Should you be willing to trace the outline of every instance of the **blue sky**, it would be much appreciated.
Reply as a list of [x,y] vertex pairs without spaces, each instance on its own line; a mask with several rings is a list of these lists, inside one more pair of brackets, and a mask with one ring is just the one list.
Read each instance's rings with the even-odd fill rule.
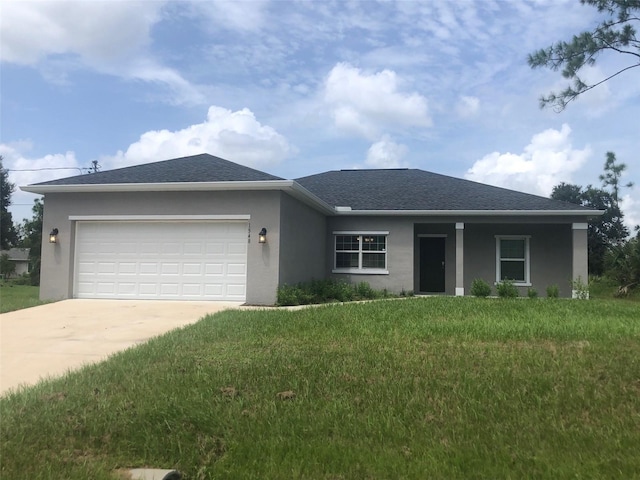
[[[417,168],[547,196],[559,182],[598,185],[607,150],[629,165],[624,180],[639,183],[640,81],[634,70],[587,93],[561,113],[538,109],[539,96],[566,85],[558,72],[529,69],[526,54],[594,26],[600,14],[576,0],[516,0],[340,1],[61,1],[7,0],[0,5],[1,115],[0,150],[6,169],[15,170],[72,167],[68,170],[11,171],[10,180],[19,185],[74,175],[97,159],[103,170],[205,152],[291,179],[332,169],[403,167]],[[640,186],[624,190],[623,208],[629,225],[640,224]],[[623,64],[620,56],[603,57],[584,76],[597,82]],[[12,208],[15,221],[29,216],[34,195],[16,191]]]

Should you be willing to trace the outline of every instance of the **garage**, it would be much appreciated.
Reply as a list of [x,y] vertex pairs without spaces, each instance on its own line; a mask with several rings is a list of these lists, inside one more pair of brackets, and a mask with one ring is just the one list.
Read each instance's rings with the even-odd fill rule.
[[247,277],[247,246],[248,222],[240,221],[76,221],[73,281],[73,297],[78,298],[131,299],[204,300],[245,301]]

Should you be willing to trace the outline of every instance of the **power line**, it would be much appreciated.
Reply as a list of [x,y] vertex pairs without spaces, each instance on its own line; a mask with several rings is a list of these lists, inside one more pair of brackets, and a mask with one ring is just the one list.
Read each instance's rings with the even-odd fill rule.
[[96,173],[100,171],[101,166],[96,159],[91,162],[91,167],[48,167],[25,169],[5,169],[5,171],[10,172],[30,172],[41,171],[64,170],[77,170],[81,173]]
[[[58,170],[78,170],[82,173],[83,169],[79,167],[42,167],[44,168],[24,169],[6,169],[6,171],[11,172],[22,172],[35,171]],[[90,169],[86,168],[84,169],[88,170]]]

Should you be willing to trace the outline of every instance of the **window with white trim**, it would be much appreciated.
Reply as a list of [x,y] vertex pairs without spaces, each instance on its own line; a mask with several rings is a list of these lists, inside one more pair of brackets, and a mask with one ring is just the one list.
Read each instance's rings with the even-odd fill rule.
[[530,236],[523,236],[508,235],[504,236],[496,236],[496,282],[504,280],[510,280],[516,284],[525,285],[530,285],[530,261],[529,256]]
[[334,232],[335,244],[334,268],[333,273],[387,274],[387,238],[388,232]]

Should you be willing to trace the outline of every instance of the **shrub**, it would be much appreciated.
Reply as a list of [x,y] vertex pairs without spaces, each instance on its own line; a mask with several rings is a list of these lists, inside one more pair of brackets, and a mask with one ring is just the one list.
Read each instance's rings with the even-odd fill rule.
[[635,287],[640,284],[640,236],[629,240],[623,244],[614,247],[608,251],[605,257],[605,261],[606,275],[616,281],[619,287],[627,287],[627,289]]
[[355,290],[357,296],[363,299],[369,299],[376,298],[381,295],[376,292],[367,282],[361,282],[356,285]]
[[300,303],[299,297],[300,295],[299,289],[295,286],[283,285],[278,288],[277,293],[277,305],[286,305],[290,306],[299,305]]
[[546,289],[546,293],[548,298],[558,298],[559,296],[559,290],[558,286],[554,284],[555,285],[548,285]]
[[508,280],[503,280],[498,282],[496,286],[497,293],[499,297],[504,298],[515,298],[519,296],[519,292],[517,288],[512,281]]
[[16,264],[9,260],[9,256],[7,253],[3,253],[0,257],[0,273],[5,280],[9,279],[15,273],[16,269]]
[[530,287],[527,291],[527,296],[532,299],[534,299],[538,297],[538,293],[534,288]]
[[277,295],[277,305],[282,306],[288,306],[336,302],[345,302],[357,300],[381,298],[391,296],[386,290],[382,291],[375,290],[366,282],[361,282],[355,285],[342,281],[338,281],[331,279],[326,280],[314,280],[293,285],[283,285],[278,288]]
[[571,282],[572,291],[575,298],[584,300],[589,299],[589,286],[582,281],[581,277],[579,277]]
[[29,273],[24,273],[21,275],[11,280],[11,283],[15,285],[31,285],[31,279]]
[[481,279],[474,279],[472,283],[471,290],[471,294],[476,297],[488,297],[491,293],[491,288],[488,283]]

